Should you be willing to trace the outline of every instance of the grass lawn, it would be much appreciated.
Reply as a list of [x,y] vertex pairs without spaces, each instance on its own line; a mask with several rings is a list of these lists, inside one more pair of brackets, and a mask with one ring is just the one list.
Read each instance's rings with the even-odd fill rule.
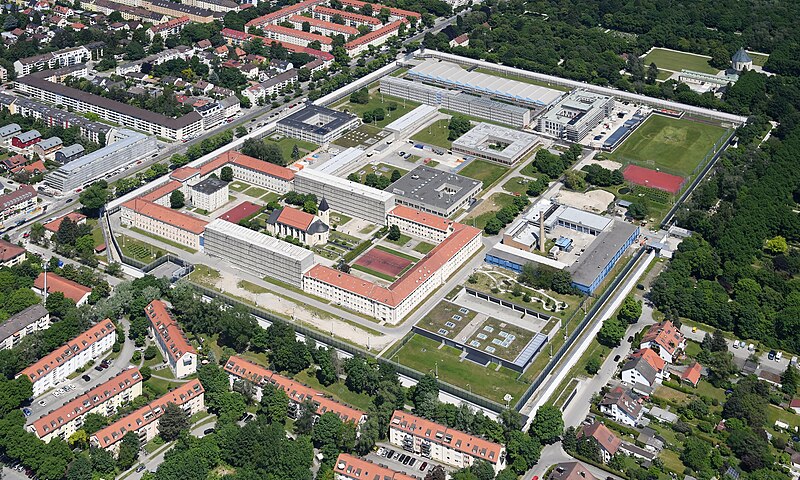
[[259,198],[268,203],[272,201],[276,201],[280,199],[280,195],[278,193],[274,192],[269,192]]
[[439,343],[419,335],[414,335],[391,359],[423,373],[438,371],[439,379],[491,400],[504,404],[503,398],[507,393],[513,396],[512,404],[521,397],[528,385],[517,380],[517,373],[509,369],[501,368],[496,371],[496,364],[490,364],[488,368],[466,360],[460,361],[461,350],[446,346],[439,349]]
[[386,241],[394,244],[400,246],[402,246],[408,243],[411,239],[411,237],[407,235],[403,234],[401,234],[399,238],[395,240],[392,240],[387,237],[384,237]]
[[510,179],[503,184],[503,189],[511,193],[520,194],[524,194],[527,190],[527,185],[530,180],[522,177],[515,177]]
[[329,386],[324,386],[319,383],[315,376],[308,375],[308,371],[303,371],[294,376],[295,380],[302,382],[317,390],[330,394],[334,398],[341,402],[365,411],[372,405],[372,399],[369,395],[356,393],[351,391],[345,386],[343,382],[336,382]]
[[342,136],[331,143],[347,148],[356,147],[366,143],[367,140],[371,138],[376,138],[381,131],[381,129],[370,125],[362,125],[357,128],[346,133]]
[[449,119],[440,119],[425,127],[413,135],[410,139],[423,143],[450,149],[453,143],[448,139],[449,131],[448,127]]
[[389,275],[376,271],[364,266],[356,264],[352,264],[351,267],[353,269],[362,272],[387,281],[392,283],[396,278],[396,277]]
[[[370,101],[366,104],[358,104],[352,103],[348,100],[333,107],[338,110],[345,111],[355,114],[362,118],[364,113],[368,111],[372,111],[378,108],[383,108],[386,117],[380,121],[370,123],[370,125],[382,128],[409,112],[420,105],[419,103],[373,92],[370,96]],[[394,111],[389,111],[388,106],[390,102],[396,103],[397,107]]]
[[197,253],[197,250],[157,235],[134,227],[130,227],[131,231],[141,234],[162,242],[166,244],[185,251],[192,253]]
[[[461,307],[453,303],[447,301],[443,301],[437,305],[424,317],[415,325],[429,331],[443,336],[452,339],[475,318],[478,312]],[[439,329],[448,331],[445,333],[441,333]]]
[[680,391],[674,389],[664,385],[660,385],[655,391],[653,395],[655,397],[661,398],[669,401],[681,404],[688,404],[690,400],[690,396]]
[[664,463],[664,468],[668,470],[682,475],[686,467],[685,467],[681,461],[678,453],[671,450],[663,449],[659,457]]
[[504,193],[495,193],[483,202],[487,202],[487,208],[480,208],[484,206],[480,204],[478,208],[481,213],[476,214],[474,212],[464,219],[464,223],[473,224],[476,228],[483,229],[488,221],[494,217],[495,213],[499,211],[504,207],[512,204],[515,197],[512,195]]
[[408,260],[412,262],[418,262],[419,258],[403,253],[381,245],[376,245],[375,248],[377,249]]
[[483,187],[484,189],[488,188],[503,175],[508,171],[509,168],[483,160],[474,160],[468,164],[457,172],[458,174],[472,178],[483,182]]
[[102,231],[102,227],[98,226],[98,220],[93,218],[87,219],[87,224],[92,228],[91,232],[95,248],[105,242]]
[[665,69],[679,72],[683,69],[696,71],[713,74],[717,73],[720,70],[710,66],[708,62],[711,57],[697,55],[658,48],[654,48],[644,59],[644,64],[647,66],[654,62],[659,69]]
[[229,183],[229,189],[233,190],[237,192],[241,192],[249,188],[251,186],[248,184],[243,182],[237,181],[233,181]]
[[425,242],[421,242],[413,248],[413,250],[423,254],[426,254],[430,252],[430,251],[436,246]]
[[385,177],[391,180],[394,169],[399,172],[401,177],[409,172],[407,170],[384,163],[380,163],[376,165],[367,165],[355,172],[359,177],[359,182],[363,183],[366,175],[373,173],[379,176]]
[[189,275],[189,280],[196,283],[214,289],[216,282],[221,276],[219,272],[205,265],[200,264],[194,265],[194,269]]
[[651,115],[640,127],[611,154],[609,159],[625,164],[632,163],[653,169],[658,168],[666,172],[686,177],[690,175],[700,162],[726,130],[721,127],[684,119],[678,119],[661,115]]
[[353,219],[352,218],[344,214],[336,212],[332,212],[330,215],[330,220],[332,224],[341,226],[346,224]]
[[747,52],[749,56],[750,56],[752,60],[754,65],[759,66],[764,66],[767,61],[769,57],[769,55],[763,54],[759,54],[751,52]]
[[243,192],[244,194],[255,198],[259,198],[264,195],[268,192],[267,190],[259,187],[253,186]]
[[139,261],[146,262],[151,262],[165,255],[165,252],[157,247],[128,236],[120,234],[116,234],[116,239],[124,255]]
[[486,68],[476,68],[474,71],[508,79],[530,84],[544,87],[565,92],[571,91],[569,87],[556,85],[545,82],[518,76],[508,73],[494,71]]
[[267,293],[271,291],[266,288],[261,286],[245,280],[240,280],[237,285],[239,287],[249,292],[256,294]]
[[701,379],[696,389],[697,394],[703,397],[707,397],[718,400],[721,405],[726,399],[726,397],[724,389],[718,388],[715,387],[706,380]]
[[[181,385],[183,383],[172,380],[166,380],[158,378],[152,377],[144,383],[145,386],[150,388],[153,392],[159,396],[166,394],[170,389]],[[162,370],[153,372],[154,375],[161,375],[165,370],[168,371],[170,370],[167,368]]]
[[291,155],[295,144],[298,148],[301,154],[309,153],[320,147],[313,143],[289,137],[284,137],[279,140],[275,140],[271,137],[265,141],[277,144],[280,148],[283,154],[284,159],[289,160],[291,159]]

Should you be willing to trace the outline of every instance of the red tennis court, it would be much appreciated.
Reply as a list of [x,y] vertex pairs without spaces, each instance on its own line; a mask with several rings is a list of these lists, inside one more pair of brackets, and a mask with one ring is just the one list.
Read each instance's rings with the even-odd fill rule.
[[385,251],[373,248],[357,260],[355,264],[389,276],[397,277],[407,266],[411,264],[411,261]]
[[675,194],[679,192],[684,183],[685,179],[681,177],[634,165],[629,165],[623,170],[623,175],[626,180],[635,184],[648,187],[663,190]]

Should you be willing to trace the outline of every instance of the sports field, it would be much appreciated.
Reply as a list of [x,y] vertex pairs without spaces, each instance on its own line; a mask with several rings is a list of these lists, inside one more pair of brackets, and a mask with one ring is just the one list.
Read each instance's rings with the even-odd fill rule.
[[365,254],[356,261],[354,265],[359,265],[371,270],[376,271],[390,277],[396,277],[413,262],[379,249],[372,249]]
[[654,62],[658,68],[679,72],[683,69],[714,74],[720,71],[708,64],[709,57],[675,51],[659,48],[654,48],[644,59],[645,68]]
[[625,164],[634,164],[653,169],[659,169],[665,172],[684,177],[690,176],[696,167],[726,130],[722,127],[685,119],[680,119],[653,114],[638,128],[611,154],[609,159]]

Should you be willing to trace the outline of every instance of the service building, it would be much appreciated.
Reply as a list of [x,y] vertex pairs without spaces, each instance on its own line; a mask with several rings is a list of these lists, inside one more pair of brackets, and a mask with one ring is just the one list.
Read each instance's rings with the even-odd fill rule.
[[360,119],[353,115],[308,103],[305,107],[286,117],[281,119],[277,123],[277,131],[288,136],[320,145],[328,143],[339,137],[347,131],[360,125]]
[[457,139],[452,144],[452,151],[458,153],[491,161],[505,165],[512,165],[532,152],[542,142],[539,136],[487,123],[479,123],[469,131]]
[[562,138],[574,142],[579,142],[594,128],[612,113],[615,103],[613,97],[603,95],[583,90],[574,90],[555,104],[539,117],[537,129],[541,132],[557,138]]
[[396,204],[405,205],[423,212],[430,213],[443,217],[449,217],[462,208],[468,208],[483,188],[482,182],[468,177],[443,171],[423,165],[420,165],[389,186],[385,191],[396,195]]

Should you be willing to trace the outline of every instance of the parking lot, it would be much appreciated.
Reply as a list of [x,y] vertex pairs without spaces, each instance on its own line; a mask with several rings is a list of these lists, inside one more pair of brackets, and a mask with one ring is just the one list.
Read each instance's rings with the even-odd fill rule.
[[395,471],[420,478],[424,478],[426,474],[432,470],[435,466],[440,465],[449,471],[448,467],[416,454],[406,451],[399,447],[386,443],[378,443],[378,450],[367,455],[366,458],[374,463],[383,465]]

